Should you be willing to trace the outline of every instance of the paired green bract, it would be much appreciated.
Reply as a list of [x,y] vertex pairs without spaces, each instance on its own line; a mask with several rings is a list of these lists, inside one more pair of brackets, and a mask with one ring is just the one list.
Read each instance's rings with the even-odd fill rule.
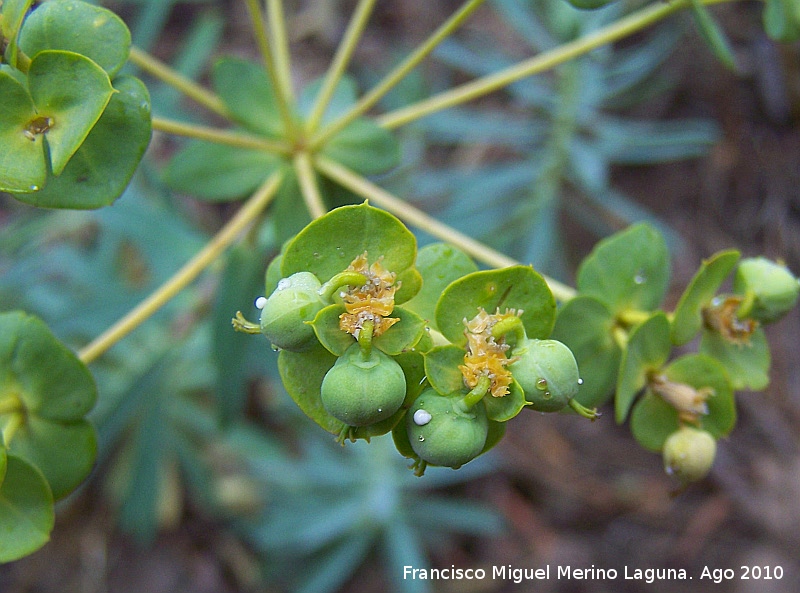
[[76,488],[90,472],[96,456],[96,439],[94,429],[85,417],[94,405],[96,397],[94,382],[88,370],[73,353],[56,339],[41,320],[18,312],[0,313],[0,429],[3,439],[0,448],[0,562],[6,562],[23,556],[39,548],[48,540],[54,519],[53,501],[64,497]]
[[[428,464],[457,467],[495,446],[504,433],[506,423],[526,408],[547,412],[571,408],[586,417],[596,418],[593,408],[614,399],[616,421],[630,419],[632,434],[645,449],[664,452],[668,470],[683,482],[701,478],[710,466],[708,441],[726,436],[737,422],[733,390],[763,388],[768,382],[769,354],[761,324],[777,320],[796,304],[800,285],[786,268],[760,258],[741,261],[738,251],[723,251],[704,261],[670,314],[660,309],[669,285],[670,255],[661,233],[642,223],[601,241],[578,268],[578,292],[558,310],[545,280],[528,265],[481,272],[465,254],[450,246],[435,243],[417,251],[414,237],[395,217],[365,204],[335,209],[302,230],[267,269],[266,289],[276,298],[302,274],[314,279],[315,315],[296,319],[287,336],[299,331],[314,338],[298,347],[283,347],[278,365],[286,389],[306,414],[341,440],[371,438],[391,431],[398,451],[415,461],[413,467],[420,475]],[[401,282],[390,316],[396,320],[387,331],[364,342],[342,328],[341,319],[351,313],[343,300],[349,289],[366,281],[349,265],[364,254]],[[692,442],[702,443],[697,467],[682,469],[675,465],[673,452]],[[359,373],[359,364],[386,375],[372,402],[367,372]],[[699,352],[672,359],[674,349],[699,337]],[[739,267],[731,294],[719,291],[738,263]],[[401,387],[388,387],[400,371],[406,379]],[[370,358],[371,347],[381,354]]]
[[150,140],[151,130],[149,93],[137,78],[117,74],[127,59],[131,41],[129,31],[121,19],[108,10],[77,0],[53,0],[38,7],[25,17],[32,2],[4,2],[2,6],[3,37],[9,40],[0,69],[0,92],[4,103],[0,118],[0,143],[6,148],[0,156],[0,188],[22,201],[36,206],[80,209],[101,207],[111,203],[125,190]]
[[[529,398],[512,374],[521,372],[530,383],[533,372],[545,372],[556,383],[566,376],[575,385],[550,386],[559,396],[576,392],[579,380],[577,366],[571,354],[531,370],[531,364],[509,369],[504,396],[500,387],[490,391],[493,368],[504,369],[530,349],[564,345],[547,339],[555,323],[556,303],[544,279],[529,266],[514,266],[501,270],[479,271],[471,259],[455,248],[441,244],[429,245],[417,252],[416,239],[398,219],[367,204],[337,208],[304,228],[267,269],[266,288],[269,298],[257,304],[263,310],[260,327],[238,316],[233,325],[255,334],[260,329],[280,351],[278,362],[283,384],[296,403],[312,420],[342,440],[367,439],[391,432],[399,452],[412,459],[419,475],[428,464],[458,467],[497,444],[505,429],[505,423],[526,407],[545,409],[532,404],[534,398],[552,394],[534,386]],[[361,308],[362,303],[350,307],[352,290],[366,281],[355,269],[367,270],[365,266],[378,266],[379,274],[393,275],[394,305],[381,315],[396,320],[383,332],[367,338],[343,329],[343,319]],[[489,329],[505,327],[497,336],[481,335],[476,343],[486,343],[487,351],[468,345],[465,321],[488,314]],[[474,354],[473,369],[476,385],[468,385],[461,368],[468,353]],[[287,294],[300,284],[315,290],[301,298]],[[304,318],[307,303],[317,303],[313,319]],[[294,340],[292,336],[308,336],[312,328],[315,340]],[[366,254],[366,263],[361,269],[351,266]],[[555,409],[564,408],[572,395],[566,395]],[[380,296],[370,297],[363,306],[368,307]],[[280,334],[271,331],[280,324]]]

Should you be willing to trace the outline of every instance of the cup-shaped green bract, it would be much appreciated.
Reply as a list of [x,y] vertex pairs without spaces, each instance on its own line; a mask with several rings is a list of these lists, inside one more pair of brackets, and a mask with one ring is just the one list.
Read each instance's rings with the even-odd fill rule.
[[401,366],[393,359],[376,348],[372,348],[368,355],[364,354],[359,344],[355,342],[325,375],[321,384],[320,393],[323,406],[328,413],[349,426],[367,426],[381,421],[393,415],[400,407],[405,399],[406,389],[406,380]]
[[713,463],[716,452],[716,442],[713,436],[707,431],[687,426],[683,426],[668,437],[664,444],[663,453],[664,466],[667,473],[676,477],[683,483],[698,481],[707,475]]
[[428,388],[419,395],[406,415],[406,428],[412,449],[423,460],[431,465],[457,468],[478,456],[484,449],[488,432],[488,422],[484,405],[480,402],[466,410],[461,403],[465,394],[459,391],[446,395],[441,395],[432,388]]
[[513,350],[511,354],[518,359],[509,366],[512,375],[524,390],[526,400],[532,409],[543,412],[554,412],[562,409],[577,395],[580,382],[578,367],[574,355],[566,345],[555,340],[526,339]]
[[261,331],[275,347],[296,352],[304,351],[314,344],[315,338],[313,327],[309,323],[325,305],[319,293],[322,283],[310,272],[299,272],[279,281],[276,290],[266,299],[261,312],[260,323]]
[[764,323],[769,323],[777,320],[789,311],[796,305],[800,291],[800,281],[784,266],[763,257],[743,259],[737,269],[734,280],[734,291],[745,296],[745,304],[751,294],[753,299],[752,304],[748,311],[742,312],[744,316],[752,318]]

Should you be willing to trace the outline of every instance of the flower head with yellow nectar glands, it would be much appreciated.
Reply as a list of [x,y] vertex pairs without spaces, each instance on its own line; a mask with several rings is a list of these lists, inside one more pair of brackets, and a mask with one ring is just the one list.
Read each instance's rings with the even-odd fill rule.
[[491,381],[489,391],[493,397],[502,397],[508,394],[513,379],[511,373],[506,367],[517,359],[507,357],[506,352],[509,348],[503,336],[497,339],[492,335],[492,329],[498,322],[511,317],[517,317],[522,314],[522,310],[507,309],[505,313],[489,314],[481,307],[478,313],[472,320],[463,319],[466,327],[465,333],[467,340],[467,351],[464,357],[464,364],[459,366],[466,386],[472,389],[477,385],[481,377],[488,377]]
[[382,256],[369,267],[366,251],[353,260],[345,271],[361,273],[367,278],[367,282],[360,286],[353,286],[340,293],[346,312],[340,315],[339,326],[341,330],[351,334],[357,339],[365,322],[369,321],[373,323],[373,336],[377,337],[394,325],[400,319],[388,317],[394,311],[394,295],[400,285],[396,280],[396,274],[388,271],[382,266]]

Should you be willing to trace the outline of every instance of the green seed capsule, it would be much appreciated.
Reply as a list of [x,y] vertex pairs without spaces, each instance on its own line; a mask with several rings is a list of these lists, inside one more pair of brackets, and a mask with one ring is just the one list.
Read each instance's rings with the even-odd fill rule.
[[412,449],[423,460],[432,465],[457,468],[478,456],[484,448],[488,432],[488,422],[483,404],[479,402],[466,411],[461,404],[465,394],[456,392],[447,396],[440,395],[433,388],[428,388],[419,395],[406,415],[406,428]]
[[305,322],[313,320],[316,315],[325,305],[318,292],[322,283],[310,272],[299,272],[281,280],[275,290],[263,303],[260,320],[261,331],[275,347],[297,352],[308,349],[316,339],[313,328]]
[[355,342],[336,362],[323,379],[321,387],[321,398],[323,406],[328,413],[350,426],[368,426],[392,416],[400,407],[405,399],[406,389],[405,377],[401,367],[395,360],[373,347],[368,357],[364,357],[360,345]]
[[[800,291],[800,283],[786,267],[762,257],[743,259],[737,269],[734,280],[734,291],[744,296],[743,308],[748,309],[739,313],[744,317],[748,317],[764,323],[769,323],[777,320],[794,307],[797,302]],[[748,298],[753,298],[752,302],[748,304]]]
[[562,409],[577,395],[580,382],[578,367],[574,356],[569,348],[561,342],[550,340],[527,339],[517,345],[511,354],[519,359],[508,366],[513,377],[521,386],[532,409],[543,412],[554,412]]
[[664,466],[667,473],[676,477],[685,483],[697,481],[706,476],[713,464],[716,451],[716,442],[711,434],[703,430],[686,426],[682,427],[668,437],[664,443],[663,452]]

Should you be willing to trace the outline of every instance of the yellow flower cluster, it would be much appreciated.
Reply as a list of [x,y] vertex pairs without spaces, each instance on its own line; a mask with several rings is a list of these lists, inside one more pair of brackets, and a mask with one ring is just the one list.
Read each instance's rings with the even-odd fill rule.
[[367,278],[367,282],[362,286],[352,287],[341,293],[346,312],[340,315],[339,329],[353,335],[357,340],[364,323],[369,320],[373,322],[373,336],[378,337],[400,319],[388,317],[394,309],[394,294],[399,287],[399,283],[395,284],[396,274],[383,269],[380,258],[369,267],[366,252],[354,259],[346,271],[356,272],[362,274]]
[[488,314],[482,307],[472,320],[463,320],[466,326],[467,352],[464,357],[464,364],[459,366],[466,385],[470,388],[474,388],[481,377],[486,376],[491,380],[490,391],[493,397],[502,397],[508,394],[512,379],[511,373],[506,367],[517,359],[505,356],[509,346],[502,337],[497,341],[492,334],[492,328],[501,320],[522,314],[522,310],[518,312],[510,308],[503,313]]

